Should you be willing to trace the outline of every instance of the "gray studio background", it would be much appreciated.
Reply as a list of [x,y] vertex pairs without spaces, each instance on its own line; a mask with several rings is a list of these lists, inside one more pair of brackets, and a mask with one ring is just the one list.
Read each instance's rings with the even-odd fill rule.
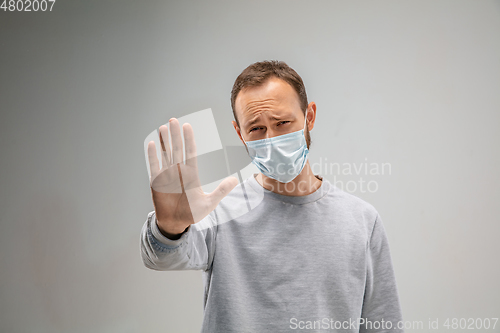
[[[362,176],[378,183],[377,192],[351,192],[374,205],[382,216],[389,240],[405,321],[423,321],[426,333],[429,319],[500,317],[499,215],[500,125],[500,1],[182,1],[56,1],[52,12],[24,13],[0,12],[0,185],[0,332],[198,332],[202,318],[202,272],[155,272],[144,267],[140,257],[139,234],[148,212],[153,210],[143,149],[145,136],[169,119],[212,107],[223,145],[241,144],[231,124],[230,91],[235,78],[248,64],[265,59],[285,60],[304,78],[309,100],[317,102],[317,121],[312,133],[311,163],[322,161],[345,163],[391,163],[391,174]],[[329,173],[324,177],[348,182],[361,176]]]

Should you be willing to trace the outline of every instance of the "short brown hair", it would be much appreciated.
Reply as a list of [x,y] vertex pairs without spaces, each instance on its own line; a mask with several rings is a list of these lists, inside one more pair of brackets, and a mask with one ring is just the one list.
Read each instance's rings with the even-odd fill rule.
[[305,114],[308,104],[306,91],[302,79],[295,70],[288,66],[285,62],[276,60],[270,60],[253,63],[245,69],[242,72],[236,79],[231,92],[231,105],[236,123],[240,126],[235,109],[235,103],[238,93],[242,90],[248,87],[255,87],[263,85],[270,77],[275,77],[283,80],[292,86],[297,93],[299,98],[300,106],[304,114]]

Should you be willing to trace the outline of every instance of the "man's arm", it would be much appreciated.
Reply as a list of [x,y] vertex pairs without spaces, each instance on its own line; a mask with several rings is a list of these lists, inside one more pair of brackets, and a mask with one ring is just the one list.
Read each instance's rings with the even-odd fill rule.
[[150,269],[162,271],[171,270],[206,270],[210,268],[213,258],[215,242],[216,225],[212,222],[214,218],[212,213],[206,216],[203,221],[204,224],[209,223],[212,227],[206,228],[199,230],[194,223],[183,233],[179,239],[172,240],[163,235],[157,225],[155,211],[151,211],[148,215],[147,219],[143,226],[141,233],[141,254],[144,265]]
[[[378,213],[376,218],[368,246],[366,260],[367,274],[365,292],[362,313],[362,320],[365,320],[365,325],[361,324],[359,332],[404,332],[404,329],[398,329],[398,322],[402,321],[402,314],[393,266],[388,241],[382,221]],[[392,322],[392,327],[390,328]]]

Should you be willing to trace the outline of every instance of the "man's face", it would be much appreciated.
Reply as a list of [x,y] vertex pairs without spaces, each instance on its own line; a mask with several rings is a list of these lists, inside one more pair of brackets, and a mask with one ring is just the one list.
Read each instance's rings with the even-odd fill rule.
[[[273,137],[293,132],[304,128],[304,114],[300,107],[299,97],[295,90],[286,81],[272,77],[265,82],[262,86],[248,88],[240,91],[235,101],[235,110],[239,121],[240,127],[233,120],[233,124],[240,137],[246,141],[250,141]],[[309,127],[305,126],[305,135],[308,149],[310,142]]]

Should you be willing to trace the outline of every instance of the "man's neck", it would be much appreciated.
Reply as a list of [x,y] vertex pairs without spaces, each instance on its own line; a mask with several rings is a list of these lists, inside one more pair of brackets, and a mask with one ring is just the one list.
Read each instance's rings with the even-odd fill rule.
[[260,173],[256,177],[257,182],[266,189],[279,194],[291,196],[302,196],[310,194],[314,192],[321,186],[322,182],[322,178],[320,176],[319,178],[314,175],[310,166],[309,161],[307,161],[301,173],[294,179],[288,183],[282,183],[275,180]]

